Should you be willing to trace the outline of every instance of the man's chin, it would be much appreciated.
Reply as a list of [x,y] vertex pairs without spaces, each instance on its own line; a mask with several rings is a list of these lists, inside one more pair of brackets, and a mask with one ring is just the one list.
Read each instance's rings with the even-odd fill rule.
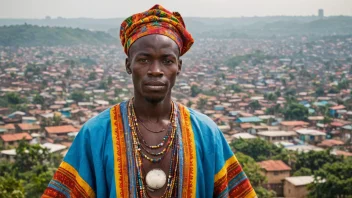
[[162,102],[165,98],[166,97],[156,96],[153,97],[147,96],[146,95],[145,100],[150,103],[155,104]]

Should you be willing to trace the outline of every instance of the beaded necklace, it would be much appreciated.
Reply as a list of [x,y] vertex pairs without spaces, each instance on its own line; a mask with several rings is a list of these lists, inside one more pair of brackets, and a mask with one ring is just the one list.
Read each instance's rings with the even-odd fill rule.
[[[130,129],[131,127],[133,145],[134,149],[133,152],[133,156],[134,156],[137,175],[136,181],[138,194],[140,198],[150,197],[145,187],[145,178],[143,168],[142,157],[153,163],[160,162],[171,147],[172,147],[172,155],[171,155],[169,171],[167,179],[167,185],[164,194],[160,197],[164,198],[175,197],[177,193],[178,169],[179,156],[178,155],[179,145],[177,140],[177,136],[176,131],[177,125],[175,124],[176,114],[174,111],[174,103],[172,102],[172,127],[169,133],[171,137],[168,136],[167,140],[167,147],[158,153],[154,153],[149,151],[140,143],[140,138],[137,133],[139,132],[137,120],[134,111],[133,103],[131,98],[128,107],[128,114]],[[149,154],[155,156],[163,155],[158,158],[151,158],[146,155]],[[153,191],[153,190],[147,187],[148,190]],[[158,148],[149,148],[153,146],[151,146],[147,148],[154,149]]]

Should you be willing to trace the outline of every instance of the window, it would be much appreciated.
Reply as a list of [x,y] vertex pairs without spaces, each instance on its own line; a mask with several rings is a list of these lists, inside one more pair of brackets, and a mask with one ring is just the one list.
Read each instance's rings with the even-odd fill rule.
[[279,175],[280,174],[279,171],[274,171],[274,175]]

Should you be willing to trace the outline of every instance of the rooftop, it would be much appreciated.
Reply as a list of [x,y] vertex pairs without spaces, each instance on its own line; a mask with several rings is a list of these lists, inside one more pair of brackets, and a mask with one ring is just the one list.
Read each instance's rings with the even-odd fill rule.
[[57,126],[49,127],[45,127],[45,130],[49,133],[65,133],[76,132],[79,130],[77,129],[71,125],[64,125],[62,126]]
[[241,117],[237,119],[236,122],[243,123],[257,122],[261,122],[262,120],[258,117]]
[[40,128],[40,126],[35,124],[31,124],[21,123],[23,124],[18,124],[19,128],[22,130],[39,130]]
[[301,121],[284,121],[280,123],[281,125],[286,126],[296,126],[309,125],[309,123]]
[[258,164],[259,164],[261,168],[265,169],[267,171],[289,171],[292,169],[282,161],[280,160],[268,160],[266,161],[258,162]]
[[320,131],[312,129],[297,129],[299,130],[294,130],[298,133],[304,135],[320,136],[325,136],[326,134]]
[[3,141],[5,142],[9,142],[16,141],[20,140],[24,138],[26,140],[32,140],[32,138],[29,133],[16,133],[14,134],[5,134],[0,136]]
[[256,133],[261,136],[275,137],[278,136],[295,136],[297,135],[296,132],[292,131],[264,131]]
[[307,185],[313,182],[314,181],[314,177],[312,176],[299,176],[295,177],[287,177],[284,179],[295,186],[300,186]]
[[257,137],[248,133],[238,133],[236,134],[232,135],[233,138],[238,139],[242,138],[243,139],[254,139]]

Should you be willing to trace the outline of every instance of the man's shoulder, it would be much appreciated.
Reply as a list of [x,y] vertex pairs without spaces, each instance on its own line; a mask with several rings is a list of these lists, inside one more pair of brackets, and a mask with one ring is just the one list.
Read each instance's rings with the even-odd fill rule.
[[196,122],[206,126],[213,129],[217,129],[218,127],[217,125],[211,118],[206,115],[202,113],[197,110],[193,109],[189,107],[186,107],[190,113],[190,117],[192,121],[192,122]]

